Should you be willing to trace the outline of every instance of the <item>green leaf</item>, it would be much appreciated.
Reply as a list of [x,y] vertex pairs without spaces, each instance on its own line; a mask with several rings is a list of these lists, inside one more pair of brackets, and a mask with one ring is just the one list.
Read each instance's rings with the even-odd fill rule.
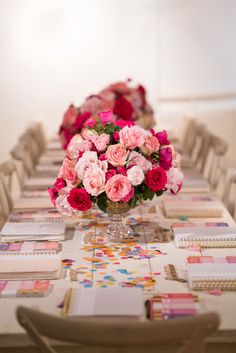
[[155,193],[156,195],[157,196],[161,196],[165,190],[159,190]]
[[143,200],[152,200],[155,194],[152,190],[147,187],[145,187],[143,191]]
[[104,131],[105,133],[109,134],[113,134],[115,131],[115,127],[113,123],[110,123],[106,125]]
[[102,210],[104,212],[106,212],[108,206],[107,199],[105,195],[99,195],[99,197],[97,199],[97,205],[101,211]]

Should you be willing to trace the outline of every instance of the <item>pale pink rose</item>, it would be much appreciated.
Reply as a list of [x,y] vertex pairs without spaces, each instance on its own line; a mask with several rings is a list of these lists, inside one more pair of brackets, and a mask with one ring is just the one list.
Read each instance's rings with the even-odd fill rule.
[[166,171],[167,175],[167,179],[166,188],[170,190],[174,193],[177,193],[180,189],[182,185],[184,178],[184,176],[182,172],[179,168],[175,168],[173,167]]
[[105,172],[97,166],[98,165],[93,164],[91,169],[86,172],[85,173],[84,177],[83,184],[85,188],[88,193],[94,196],[98,196],[100,194],[105,191]]
[[130,192],[132,187],[130,182],[126,176],[119,174],[117,174],[113,176],[106,182],[105,189],[107,196],[111,201],[116,202],[120,201],[127,196]]
[[101,104],[101,102],[102,98],[98,95],[92,95],[87,98],[81,107],[81,112],[91,112],[89,113],[94,114],[96,113],[100,110]]
[[102,124],[106,124],[113,121],[114,120],[113,116],[113,112],[111,111],[102,111],[104,112],[99,112],[98,114],[102,123]]
[[94,151],[85,151],[83,155],[78,161],[75,166],[75,171],[78,176],[81,180],[84,180],[85,176],[85,173],[91,171],[94,165],[98,166],[104,173],[105,171],[106,173],[108,164],[106,160],[102,161],[98,160],[98,157],[96,152]]
[[75,213],[78,212],[72,208],[69,203],[68,204],[67,198],[71,189],[70,187],[64,187],[64,188],[60,190],[60,193],[56,200],[55,204],[57,209],[62,215],[67,216],[71,216]]
[[66,157],[63,162],[58,174],[58,178],[62,178],[66,180],[67,185],[72,187],[76,185],[80,184],[81,180],[79,179],[75,170],[75,161],[70,159]]
[[140,167],[143,171],[143,172],[147,172],[152,166],[152,163],[143,156],[138,153],[139,152],[133,151],[130,153],[129,160],[129,166],[136,165]]
[[110,136],[108,134],[104,133],[100,135],[99,135],[97,139],[94,142],[94,144],[96,148],[98,151],[102,151],[106,149],[107,145],[108,145],[110,140]]
[[132,185],[136,186],[141,184],[143,182],[144,178],[144,174],[142,169],[138,166],[133,166],[132,168],[128,169],[127,174],[127,176]]
[[158,140],[155,136],[151,135],[152,136],[147,136],[146,135],[144,144],[140,148],[143,153],[149,155],[153,153],[158,151],[160,147],[160,144]]
[[125,164],[129,153],[130,152],[126,150],[125,146],[124,146],[120,144],[116,144],[114,145],[110,145],[107,150],[106,153],[106,155],[108,162],[114,166],[121,166]]
[[144,130],[138,126],[130,126],[132,127],[125,126],[124,128],[119,131],[119,133],[120,143],[126,147],[130,149],[133,149],[137,147],[141,147],[144,143],[146,134]]
[[81,132],[81,136],[82,136],[84,140],[87,140],[93,142],[97,139],[98,135],[99,136],[97,132],[93,130],[85,128],[83,128]]
[[70,142],[66,150],[66,154],[70,159],[74,159],[78,158],[79,153],[80,151],[79,147],[79,143],[83,142],[84,141],[82,137],[78,134],[77,134],[75,135],[74,135],[70,141]]

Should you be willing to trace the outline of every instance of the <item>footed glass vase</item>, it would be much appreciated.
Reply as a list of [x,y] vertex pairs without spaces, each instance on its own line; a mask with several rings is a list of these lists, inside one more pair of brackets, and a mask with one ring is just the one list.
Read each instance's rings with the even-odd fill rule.
[[118,242],[130,237],[131,231],[129,227],[125,224],[124,223],[124,219],[127,212],[129,211],[130,207],[127,203],[121,203],[117,202],[117,203],[109,201],[108,204],[107,211],[109,215],[109,219],[110,221],[104,231],[104,238],[105,238],[109,241],[111,241]]

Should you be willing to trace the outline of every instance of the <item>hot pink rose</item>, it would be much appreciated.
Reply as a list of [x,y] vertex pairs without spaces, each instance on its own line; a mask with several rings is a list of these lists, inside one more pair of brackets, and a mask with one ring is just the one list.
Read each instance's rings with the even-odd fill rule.
[[84,126],[86,127],[93,128],[96,124],[96,119],[93,117],[91,117],[85,121]]
[[113,134],[113,138],[117,143],[119,140],[119,131],[115,131]]
[[146,172],[152,167],[152,163],[143,156],[138,153],[139,152],[133,151],[130,153],[129,160],[129,166],[136,165],[140,167],[144,172]]
[[130,182],[126,176],[119,174],[117,174],[113,176],[106,182],[105,189],[107,196],[111,201],[116,202],[120,201],[127,196],[130,192],[132,187]]
[[79,184],[80,182],[75,170],[75,163],[74,161],[69,159],[66,157],[63,162],[58,174],[58,178],[62,178],[66,180],[67,185],[72,187]]
[[106,124],[113,121],[114,120],[113,116],[113,112],[111,111],[102,111],[104,112],[99,112],[98,114],[102,123],[102,124]]
[[143,145],[141,147],[141,151],[145,154],[149,155],[153,153],[158,151],[160,147],[160,144],[158,140],[155,136],[151,135],[152,136],[147,136],[145,137],[145,141]]
[[109,169],[106,173],[105,177],[106,175],[106,181],[112,177],[112,176],[116,175],[116,170],[114,169]]
[[85,173],[84,177],[83,184],[85,188],[88,193],[94,196],[98,196],[100,194],[105,191],[105,172],[96,165],[94,164],[91,169],[86,172]]
[[168,139],[167,133],[164,129],[163,131],[156,133],[156,136],[159,141],[160,144],[163,145],[169,145],[170,143],[170,141]]
[[48,188],[48,192],[52,203],[55,207],[56,204],[56,200],[59,194],[58,193],[58,189],[57,191],[56,187],[50,187],[52,188]]
[[114,144],[116,145],[110,145],[107,150],[106,153],[106,155],[108,162],[114,166],[121,166],[125,164],[129,153],[123,145],[119,144]]
[[114,122],[115,127],[116,126],[120,126],[118,127],[123,128],[126,126],[131,127],[129,126],[133,126],[135,125],[134,121],[130,120],[126,121],[128,120],[120,119],[118,119],[118,120]]
[[141,147],[144,144],[146,132],[141,128],[138,126],[132,126],[130,127],[126,126],[119,132],[120,142],[121,144],[130,149],[133,149],[137,147]]
[[165,147],[161,149],[159,157],[159,165],[166,170],[169,170],[172,165],[172,151],[170,147]]
[[127,174],[127,176],[132,185],[136,186],[141,184],[143,182],[144,178],[144,174],[142,170],[139,166],[133,166],[132,168],[128,169]]
[[58,192],[67,185],[66,184],[66,183],[64,179],[62,178],[57,178],[55,182],[54,181],[54,186],[57,191]]
[[126,176],[127,174],[127,169],[125,167],[121,166],[117,168],[117,173],[121,174]]
[[94,140],[94,144],[96,148],[98,151],[102,151],[106,149],[107,145],[108,145],[110,140],[110,136],[108,134],[104,133],[100,135],[99,135],[95,141]]

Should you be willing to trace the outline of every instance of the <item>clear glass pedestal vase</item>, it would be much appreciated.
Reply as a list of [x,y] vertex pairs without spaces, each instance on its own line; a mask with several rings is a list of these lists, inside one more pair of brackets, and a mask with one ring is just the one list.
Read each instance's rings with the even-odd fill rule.
[[129,238],[131,234],[131,229],[124,223],[124,219],[126,214],[130,208],[130,206],[126,203],[119,203],[109,202],[108,205],[107,211],[109,214],[109,223],[105,229],[103,234],[105,239],[112,242],[118,242]]

